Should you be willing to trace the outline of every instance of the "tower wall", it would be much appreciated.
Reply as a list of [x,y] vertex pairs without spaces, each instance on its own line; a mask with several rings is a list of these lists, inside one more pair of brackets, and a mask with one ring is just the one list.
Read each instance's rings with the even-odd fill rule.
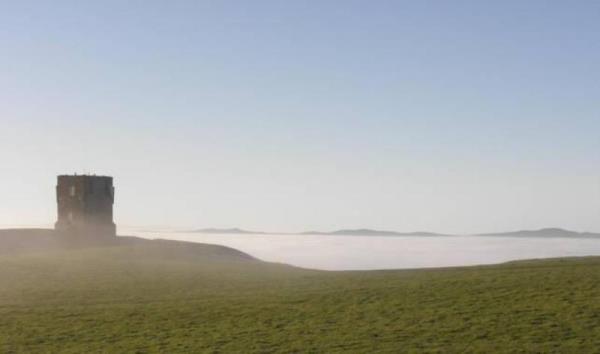
[[61,233],[74,234],[80,236],[116,236],[116,227],[113,221],[114,187],[112,177],[102,176],[73,175],[58,176],[56,189],[58,212],[58,218],[54,228]]

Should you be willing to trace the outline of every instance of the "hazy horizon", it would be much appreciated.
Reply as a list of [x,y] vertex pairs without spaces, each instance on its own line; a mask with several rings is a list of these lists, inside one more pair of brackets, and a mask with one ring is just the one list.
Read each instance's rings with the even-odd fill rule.
[[116,191],[115,220],[118,225],[238,228],[274,232],[363,228],[466,234],[557,227],[579,231],[600,232],[600,83],[599,2],[506,1],[486,4],[477,1],[433,2],[349,1],[293,2],[262,1],[252,2],[144,1],[135,6],[117,1],[87,2],[68,1],[40,2],[21,1],[4,3],[0,12],[0,76],[0,167],[0,225],[52,224],[56,218],[55,191],[56,175],[88,172],[114,176]]
[[[252,234],[303,236],[301,235],[342,236],[352,237],[352,234],[340,234],[336,235],[331,233],[341,231],[359,231],[359,230],[403,233],[409,236],[423,232],[432,233],[436,237],[445,237],[479,236],[494,235],[501,236],[501,234],[533,231],[560,230],[570,232],[600,234],[592,230],[580,230],[564,228],[559,226],[552,226],[535,229],[517,229],[491,230],[469,233],[451,233],[435,230],[413,230],[375,229],[366,227],[329,229],[304,229],[292,231],[287,230],[269,231],[258,229],[247,229],[238,227],[234,225],[229,227],[217,228],[209,226],[179,226],[157,225],[117,225],[117,232],[119,236],[130,236],[135,235],[140,232],[147,234],[157,234],[160,238],[162,233],[190,233],[213,234],[205,230],[214,230],[218,231],[235,229]],[[0,230],[13,229],[54,229],[54,223],[26,223],[22,224],[0,224]],[[535,238],[542,237],[543,233],[539,235],[532,235],[524,238]],[[230,233],[217,232],[215,235],[226,235]],[[363,236],[370,237],[366,234],[362,234],[356,233],[355,236]],[[378,235],[377,237],[390,237],[388,236]],[[229,234],[236,234],[234,231]],[[573,238],[574,241],[580,238]],[[245,232],[240,235],[246,235]],[[550,236],[551,239],[556,236]]]

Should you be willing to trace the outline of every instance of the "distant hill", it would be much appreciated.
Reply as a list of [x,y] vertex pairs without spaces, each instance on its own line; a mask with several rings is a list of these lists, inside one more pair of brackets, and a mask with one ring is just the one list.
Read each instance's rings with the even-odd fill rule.
[[491,233],[479,234],[475,236],[485,236],[508,237],[532,237],[555,238],[600,238],[600,234],[596,233],[592,233],[586,232],[582,233],[558,228],[544,228],[546,229],[534,230],[524,230],[511,232]]
[[198,233],[221,234],[266,234],[268,233],[255,231],[250,231],[237,228],[228,228],[224,229],[216,228],[205,228],[203,229],[199,229],[183,231],[181,232],[186,233]]
[[329,232],[325,232],[313,231],[301,233],[307,235],[331,235],[354,236],[428,236],[447,236],[449,235],[426,232],[412,232],[404,233],[392,231],[388,231],[368,229],[345,229]]
[[[206,228],[193,230],[179,231],[182,233],[194,233],[215,234],[232,235],[236,234],[241,235],[313,235],[336,236],[372,236],[405,237],[411,236],[426,237],[455,236],[466,236],[468,235],[450,234],[446,234],[430,232],[401,232],[384,230],[366,229],[344,229],[327,232],[321,231],[310,231],[298,233],[276,233],[256,231],[251,231],[238,228]],[[471,235],[469,236],[519,237],[534,237],[557,238],[600,238],[600,233],[583,232],[583,233],[557,228],[545,228],[538,230],[523,230],[511,232],[506,232],[486,233]]]

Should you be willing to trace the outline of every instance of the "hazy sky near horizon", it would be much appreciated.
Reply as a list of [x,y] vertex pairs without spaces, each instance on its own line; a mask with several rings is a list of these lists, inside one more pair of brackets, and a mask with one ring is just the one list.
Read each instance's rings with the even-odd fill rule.
[[0,1],[0,224],[43,224],[55,221],[55,175],[88,172],[115,176],[116,191],[115,220],[122,225],[190,227],[239,227],[272,231],[292,231],[364,227],[405,231],[423,230],[464,233],[547,227],[600,231],[600,1],[332,1]]

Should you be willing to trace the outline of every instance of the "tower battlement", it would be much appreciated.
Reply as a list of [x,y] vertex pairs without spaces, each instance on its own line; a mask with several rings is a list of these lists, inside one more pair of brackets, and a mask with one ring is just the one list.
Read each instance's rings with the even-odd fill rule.
[[116,235],[116,228],[113,218],[114,191],[113,178],[108,176],[76,175],[59,175],[57,179],[56,191],[58,211],[58,219],[54,228],[59,232],[67,234],[96,237]]

